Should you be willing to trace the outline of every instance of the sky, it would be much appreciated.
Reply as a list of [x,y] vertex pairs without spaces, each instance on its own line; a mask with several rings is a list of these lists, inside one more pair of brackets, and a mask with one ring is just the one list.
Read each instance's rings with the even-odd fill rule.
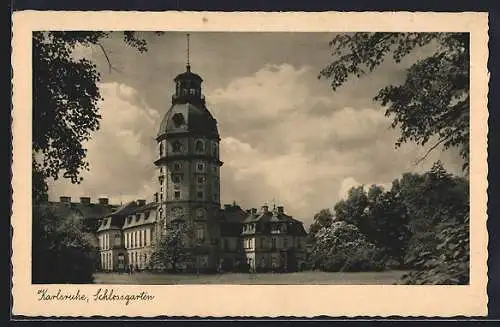
[[[190,54],[191,70],[204,78],[203,88],[208,108],[217,120],[221,138],[220,155],[224,164],[221,169],[221,204],[236,202],[246,209],[266,204],[284,205],[285,211],[309,226],[315,213],[324,208],[332,208],[352,186],[377,184],[389,187],[392,181],[406,172],[422,172],[428,170],[436,160],[441,160],[449,172],[460,175],[462,162],[455,151],[434,151],[423,164],[413,164],[427,149],[409,143],[396,150],[394,146],[399,131],[390,128],[391,119],[384,115],[385,109],[372,100],[382,86],[403,82],[407,68],[418,59],[427,56],[433,49],[421,48],[398,65],[389,59],[371,74],[359,79],[352,79],[334,93],[327,80],[317,78],[319,71],[331,61],[328,42],[334,37],[334,33],[270,33],[199,32],[190,34]],[[91,196],[93,203],[100,197],[108,197],[113,204],[140,199],[152,200],[155,190],[155,139],[161,120],[171,105],[171,96],[174,91],[173,77],[186,70],[186,35],[182,32],[167,32],[162,36],[144,32],[138,35],[148,41],[148,52],[142,53],[124,45],[121,33],[113,33],[101,42],[114,69],[110,70],[103,51],[98,47],[80,47],[75,50],[75,58],[84,57],[95,62],[102,75],[99,87],[104,100],[100,103],[101,127],[86,145],[91,170],[82,174],[83,181],[79,186],[63,180],[50,183],[49,198],[55,201],[61,196],[72,196],[76,202],[81,196]]]

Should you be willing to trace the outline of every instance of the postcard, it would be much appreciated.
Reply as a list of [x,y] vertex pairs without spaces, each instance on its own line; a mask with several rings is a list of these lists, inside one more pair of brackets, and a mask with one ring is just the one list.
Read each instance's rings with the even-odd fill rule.
[[315,13],[295,12],[104,12],[22,11],[13,14],[12,68],[13,72],[12,261],[13,316],[98,317],[227,317],[484,316],[487,312],[487,175],[488,13],[330,12]]

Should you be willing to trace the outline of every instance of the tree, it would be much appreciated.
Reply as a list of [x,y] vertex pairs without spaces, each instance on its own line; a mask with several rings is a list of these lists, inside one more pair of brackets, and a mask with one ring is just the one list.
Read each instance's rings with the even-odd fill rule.
[[57,216],[50,208],[44,207],[34,207],[33,212],[33,226],[32,231],[33,235],[32,250],[32,283],[91,283],[93,279],[92,275],[95,269],[97,262],[96,250],[93,244],[91,235],[82,232],[81,220],[77,217],[65,217]]
[[371,227],[370,226],[371,222],[367,218],[365,214],[367,209],[368,201],[368,197],[363,185],[355,187],[352,187],[348,192],[347,198],[345,200],[341,200],[335,204],[334,208],[334,212],[335,220],[347,222],[354,225],[358,227],[362,233],[368,233]]
[[392,59],[397,63],[418,48],[428,45],[436,48],[433,54],[416,62],[408,69],[405,82],[401,85],[389,85],[379,90],[374,100],[387,107],[385,115],[393,118],[392,127],[400,129],[401,134],[396,143],[396,147],[409,141],[425,146],[431,139],[438,139],[430,147],[426,154],[417,161],[425,160],[428,154],[440,145],[445,149],[457,146],[464,161],[463,169],[468,170],[469,157],[469,33],[376,33],[353,33],[337,35],[330,43],[334,59],[328,66],[321,70],[318,78],[326,78],[331,80],[332,89],[336,90],[346,82],[350,76],[361,77],[374,70],[392,54]]
[[383,252],[400,266],[403,262],[405,252],[410,234],[408,231],[408,217],[404,206],[391,190],[385,192],[381,186],[373,185],[368,192],[368,205],[365,211],[366,221],[371,222],[365,233],[368,240],[378,246]]
[[[67,32],[54,31],[50,32],[33,32],[33,108],[32,123],[33,135],[32,139],[33,199],[37,202],[47,197],[47,179],[52,178],[56,181],[61,175],[74,183],[78,183],[83,179],[80,175],[81,171],[88,168],[88,164],[85,160],[86,154],[84,143],[90,139],[92,133],[98,130],[100,118],[98,103],[102,98],[97,84],[101,77],[96,65],[88,59],[74,59],[73,50],[78,46],[85,46],[96,45],[100,47],[107,58],[110,69],[114,69],[100,40],[110,36],[108,32]],[[137,37],[133,32],[123,32],[124,43],[142,52],[148,51],[146,41]]]
[[314,215],[313,221],[309,228],[308,238],[314,238],[317,232],[322,228],[330,226],[330,225],[333,221],[333,215],[330,209],[322,209],[321,211]]
[[180,265],[185,263],[191,259],[191,251],[189,241],[190,229],[185,222],[169,222],[165,232],[155,246],[155,248],[151,258],[153,267],[161,266],[175,273],[179,271]]

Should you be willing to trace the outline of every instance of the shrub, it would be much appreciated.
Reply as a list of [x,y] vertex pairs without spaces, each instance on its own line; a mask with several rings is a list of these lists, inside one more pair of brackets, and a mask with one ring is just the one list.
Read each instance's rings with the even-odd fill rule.
[[316,235],[316,241],[312,252],[310,256],[310,263],[313,268],[325,271],[376,271],[383,270],[385,266],[385,262],[380,250],[374,245],[366,240],[356,226],[342,221],[333,222],[329,227],[322,228]]

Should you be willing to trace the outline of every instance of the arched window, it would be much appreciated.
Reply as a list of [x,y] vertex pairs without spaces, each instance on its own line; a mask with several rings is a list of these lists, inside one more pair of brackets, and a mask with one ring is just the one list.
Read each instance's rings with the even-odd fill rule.
[[[179,113],[175,113],[172,117],[172,119],[174,123],[175,127],[177,127],[177,128],[185,124],[185,120],[183,114]],[[185,91],[187,90],[183,90],[184,91],[183,93],[187,92]]]
[[195,144],[195,150],[198,152],[203,152],[204,150],[204,142],[201,140],[197,140]]
[[172,143],[172,151],[175,152],[181,152],[182,150],[182,143],[179,141],[177,140]]

